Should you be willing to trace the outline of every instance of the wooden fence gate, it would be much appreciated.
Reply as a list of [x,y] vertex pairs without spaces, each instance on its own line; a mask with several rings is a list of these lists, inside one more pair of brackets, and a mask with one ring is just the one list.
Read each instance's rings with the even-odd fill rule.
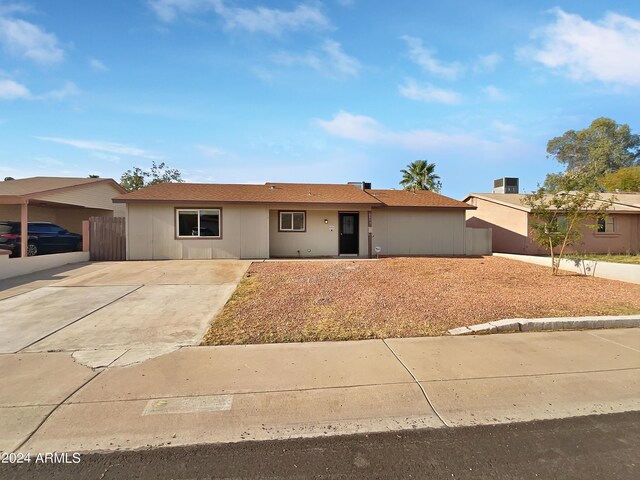
[[126,260],[125,218],[121,217],[89,217],[89,235],[90,243],[89,248],[91,260],[100,261],[117,261]]

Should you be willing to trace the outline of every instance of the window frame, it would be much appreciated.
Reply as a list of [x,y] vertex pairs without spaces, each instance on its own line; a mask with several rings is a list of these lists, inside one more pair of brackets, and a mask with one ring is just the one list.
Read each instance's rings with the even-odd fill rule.
[[[306,231],[307,224],[306,220],[307,212],[303,210],[278,210],[278,232],[287,233],[305,233]],[[294,229],[293,226],[294,226],[293,215],[300,212],[303,216],[303,229]],[[292,229],[282,229],[282,214],[291,214],[291,221]]]
[[[598,227],[595,232],[598,235],[611,235],[616,234],[616,225],[615,216],[608,215],[604,217],[597,220]],[[604,230],[600,231],[601,221],[604,226]],[[611,226],[610,231],[607,227]]]
[[[223,238],[223,220],[223,212],[221,207],[190,207],[187,206],[183,207],[175,207],[174,225],[175,233],[175,239],[180,240],[190,239],[195,240],[219,240]],[[201,228],[200,225],[201,211],[215,211],[218,210],[219,226],[219,231],[217,236],[201,236],[199,233]],[[192,212],[197,211],[198,222],[197,226],[198,230],[198,235],[179,235],[179,218],[180,212]]]

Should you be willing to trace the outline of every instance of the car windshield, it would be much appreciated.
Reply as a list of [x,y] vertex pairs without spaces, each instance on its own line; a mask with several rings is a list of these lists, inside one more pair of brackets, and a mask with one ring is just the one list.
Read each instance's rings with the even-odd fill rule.
[[12,225],[0,224],[0,234],[6,234],[11,232],[13,228],[13,226]]

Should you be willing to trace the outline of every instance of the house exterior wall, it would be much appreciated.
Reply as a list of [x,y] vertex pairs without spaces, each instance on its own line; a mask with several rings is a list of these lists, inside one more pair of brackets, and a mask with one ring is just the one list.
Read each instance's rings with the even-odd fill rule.
[[[368,257],[368,210],[349,209],[333,210],[293,207],[285,207],[269,210],[269,257],[308,257],[339,256],[339,212],[359,212],[359,257]],[[306,211],[306,232],[279,232],[279,211]],[[323,223],[326,218],[328,223]]]
[[[534,242],[529,231],[529,227],[534,220],[533,216],[526,212],[515,208],[490,202],[473,196],[466,202],[479,207],[474,211],[467,211],[467,227],[477,227],[492,228],[493,251],[501,253],[526,254],[532,255],[547,254],[548,250]],[[585,225],[594,223],[593,219],[586,220],[581,228],[582,234],[582,239],[576,246],[567,248],[567,252],[600,253],[623,253],[640,251],[640,214],[631,214],[609,213],[615,222],[615,233],[598,233]]]
[[529,240],[528,229],[528,213],[515,208],[490,202],[473,196],[466,202],[477,207],[477,210],[468,210],[466,214],[466,223],[468,227],[477,228],[492,228],[492,247],[494,252],[526,254],[533,254],[538,253],[538,247]]
[[[30,222],[34,222],[38,221],[54,223],[74,233],[82,233],[82,221],[87,219],[92,216],[112,216],[113,212],[109,210],[101,210],[88,208],[70,207],[54,207],[29,205],[28,209],[28,217]],[[20,205],[0,205],[0,220],[13,221],[21,222],[21,209]]]
[[[131,260],[172,259],[252,258],[267,258],[269,250],[268,223],[268,209],[263,206],[207,205],[198,206],[192,205],[187,207],[176,204],[129,204],[127,208],[127,258]],[[176,238],[176,208],[220,208],[222,219],[221,239],[210,239],[203,238],[193,239],[184,239]]]
[[463,210],[448,211],[440,210],[426,210],[395,208],[375,208],[372,215],[373,237],[372,241],[373,249],[378,245],[381,249],[380,255],[465,255],[465,214]]
[[[586,226],[581,227],[583,236],[579,245],[569,249],[569,251],[576,251],[584,253],[636,253],[640,251],[640,247],[638,239],[640,235],[640,214],[608,214],[614,219],[615,225],[615,233],[599,233]],[[594,223],[590,219],[587,223]]]
[[88,208],[101,209],[119,212],[119,216],[123,216],[124,212],[124,208],[112,202],[113,198],[121,194],[113,185],[106,183],[101,183],[97,184],[90,184],[82,188],[78,188],[50,194],[43,194],[37,198],[47,201],[66,204],[67,205],[74,205]]

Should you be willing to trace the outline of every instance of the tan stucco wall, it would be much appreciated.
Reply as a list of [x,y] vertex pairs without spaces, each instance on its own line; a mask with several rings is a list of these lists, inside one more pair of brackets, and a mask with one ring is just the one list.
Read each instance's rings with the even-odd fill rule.
[[47,201],[98,209],[113,210],[123,213],[124,209],[115,205],[111,200],[122,193],[112,185],[105,183],[100,184],[88,185],[86,187],[68,190],[62,192],[50,194],[44,194],[37,198]]
[[[109,210],[90,209],[71,207],[43,207],[30,205],[28,208],[28,216],[29,222],[34,222],[38,221],[54,223],[74,233],[82,234],[82,222],[92,216],[112,216],[113,212]],[[18,205],[0,205],[0,220],[15,221],[21,221],[20,212],[22,208]]]
[[[610,234],[606,233],[598,233],[584,225],[582,229],[583,237],[580,244],[569,250],[587,253],[637,253],[640,249],[638,239],[640,232],[640,215],[632,214],[611,214],[615,222],[615,233]],[[592,219],[587,223],[593,223]]]
[[[547,250],[533,242],[529,234],[529,227],[532,217],[527,212],[474,197],[466,202],[478,206],[476,211],[467,211],[467,227],[477,227],[492,228],[493,251],[503,253],[526,254],[547,254]],[[616,224],[616,232],[612,234],[601,234],[585,226],[582,227],[583,239],[574,247],[567,248],[567,252],[606,253],[617,253],[636,252],[640,250],[640,215],[632,214],[612,214]],[[591,219],[586,222],[591,224],[595,221]]]
[[528,238],[528,216],[527,212],[503,205],[498,204],[474,197],[466,202],[477,207],[477,210],[468,210],[466,214],[467,226],[474,228],[492,228],[492,247],[494,252],[511,253],[537,253],[537,249],[534,245],[532,252],[532,244]]
[[183,208],[222,208],[222,239],[175,239],[175,208],[184,206],[169,204],[164,205],[154,204],[129,204],[127,210],[127,245],[128,259],[133,260],[160,259],[202,259],[225,258],[267,258],[269,250],[268,225],[268,211],[266,207],[260,206],[245,207],[241,206],[191,206]]
[[433,210],[429,211],[397,208],[378,208],[373,210],[373,237],[372,244],[381,248],[380,255],[465,255],[465,215],[463,210],[449,211]]
[[[339,210],[324,210],[281,207],[270,211],[269,218],[269,234],[270,238],[269,251],[271,257],[308,257],[337,256],[339,252]],[[306,232],[278,232],[278,211],[306,211]],[[359,257],[368,257],[368,212],[364,210],[340,210],[346,212],[359,212]],[[326,218],[327,224],[323,223]]]

